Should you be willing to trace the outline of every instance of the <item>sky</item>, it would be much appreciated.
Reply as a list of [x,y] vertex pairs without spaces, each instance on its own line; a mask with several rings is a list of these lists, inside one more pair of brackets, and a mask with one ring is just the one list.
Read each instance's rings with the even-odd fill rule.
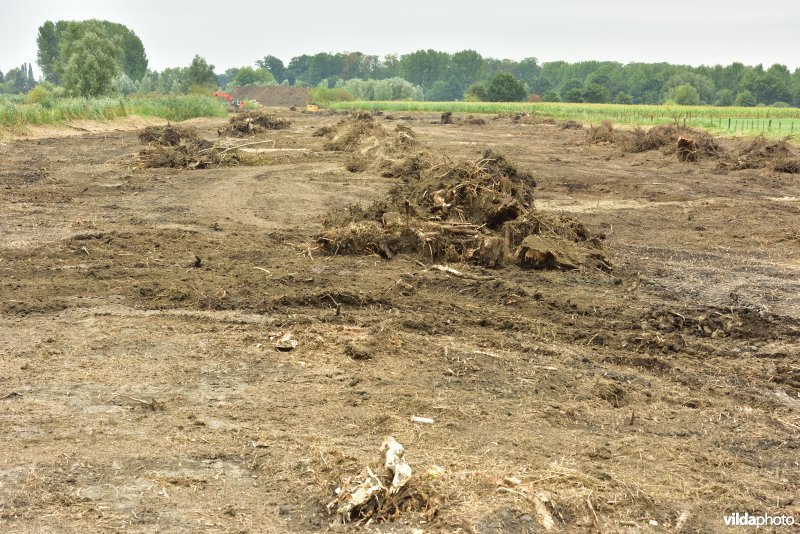
[[218,73],[230,67],[251,65],[269,53],[287,62],[293,57],[304,53],[356,51],[383,56],[430,48],[450,52],[473,48],[485,57],[520,59],[536,56],[540,63],[550,61],[608,60],[622,62],[664,62],[693,65],[729,64],[735,61],[750,65],[781,63],[793,70],[800,67],[800,3],[796,0],[655,0],[550,0],[546,1],[476,0],[372,0],[282,1],[260,0],[177,0],[0,0],[0,71],[5,72],[27,61],[35,64],[37,28],[47,20],[104,19],[125,24],[142,39],[152,70],[188,65],[197,53],[215,66]]

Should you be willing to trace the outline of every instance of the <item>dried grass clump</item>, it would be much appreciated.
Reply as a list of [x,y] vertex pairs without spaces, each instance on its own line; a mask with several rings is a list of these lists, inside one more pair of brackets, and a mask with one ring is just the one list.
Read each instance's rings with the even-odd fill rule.
[[597,126],[592,125],[587,132],[587,138],[590,143],[612,143],[615,139],[615,131],[611,122],[606,120]]
[[330,129],[323,132],[318,130],[316,135],[329,137],[324,146],[326,150],[341,151],[350,151],[355,150],[362,141],[372,139],[376,140],[384,137],[386,133],[382,126],[376,122],[372,114],[364,111],[355,111]]

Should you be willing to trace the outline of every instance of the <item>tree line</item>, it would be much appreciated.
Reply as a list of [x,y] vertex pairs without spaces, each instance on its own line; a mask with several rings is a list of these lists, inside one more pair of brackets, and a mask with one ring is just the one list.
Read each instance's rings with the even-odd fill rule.
[[[485,57],[472,49],[451,53],[429,49],[402,55],[378,56],[355,52],[305,54],[294,57],[287,63],[268,53],[251,65],[227,69],[220,73],[202,57],[196,55],[189,66],[164,69],[159,72],[148,69],[148,61],[142,42],[133,31],[121,24],[99,20],[46,22],[39,28],[37,38],[37,60],[48,88],[77,96],[142,93],[181,93],[239,86],[279,84],[337,90],[336,95],[368,100],[405,99],[440,101],[460,100],[577,102],[635,104],[659,104],[663,103],[755,106],[759,105],[800,106],[800,68],[792,72],[783,64],[747,66],[741,63],[697,67],[664,63],[623,63],[604,61],[563,62],[558,61],[539,63],[535,57],[515,60]],[[0,92],[27,93],[37,84],[29,64],[0,75]]]

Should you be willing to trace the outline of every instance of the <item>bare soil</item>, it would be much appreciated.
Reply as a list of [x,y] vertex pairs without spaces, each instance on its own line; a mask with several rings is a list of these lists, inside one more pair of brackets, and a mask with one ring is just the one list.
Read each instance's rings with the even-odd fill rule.
[[[661,150],[627,154],[611,143],[590,143],[585,130],[503,119],[442,125],[438,115],[410,115],[394,122],[411,127],[418,141],[453,160],[474,159],[489,148],[535,177],[534,208],[543,214],[572,216],[594,232],[606,234],[602,250],[614,270],[527,271],[511,264],[492,270],[468,263],[450,264],[467,277],[432,268],[424,255],[325,255],[316,241],[330,212],[386,199],[397,179],[347,170],[348,154],[326,150],[314,131],[334,125],[340,117],[286,112],[293,126],[257,136],[271,140],[264,165],[196,169],[140,168],[138,132],[128,130],[2,141],[0,155],[0,529],[4,532],[303,532],[360,530],[387,532],[722,532],[726,513],[800,515],[800,177],[765,169],[728,170],[709,158],[689,163]],[[379,445],[390,435],[405,446],[416,495],[415,506],[371,522],[342,525],[326,508],[345,481],[380,465]],[[214,140],[226,119],[191,120],[201,136]],[[288,332],[298,343],[294,350],[278,351],[275,344]],[[433,418],[433,424],[412,422],[411,416]]]

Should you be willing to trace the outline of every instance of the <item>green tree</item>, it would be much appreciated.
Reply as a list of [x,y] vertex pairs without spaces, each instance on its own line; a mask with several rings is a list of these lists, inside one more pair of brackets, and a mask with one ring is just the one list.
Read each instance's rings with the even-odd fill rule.
[[[63,68],[62,83],[69,94],[84,97],[105,95],[111,93],[113,81],[121,70],[118,60],[121,53],[119,40],[111,38],[101,30],[94,28],[89,28],[70,25],[61,46],[60,57],[67,59]],[[73,34],[80,34],[77,38]]]
[[570,78],[561,82],[559,91],[561,96],[562,100],[569,102],[568,94],[576,89],[580,91],[581,95],[578,101],[582,101],[582,84],[579,79],[574,78]]
[[554,90],[549,90],[544,93],[542,97],[542,101],[545,102],[561,102],[561,99],[557,92],[553,91]]
[[527,98],[527,93],[523,84],[512,75],[507,73],[499,73],[492,80],[487,89],[489,101],[498,102],[512,102],[523,101]]
[[578,103],[583,102],[583,92],[580,88],[576,88],[570,89],[564,96],[564,101],[572,103]]
[[341,74],[342,66],[342,59],[341,55],[337,55],[326,53],[318,53],[308,59],[308,67],[304,81],[316,87],[322,80]]
[[304,54],[292,58],[289,63],[285,72],[285,75],[291,85],[296,85],[298,81],[307,81],[306,73],[308,73],[310,56]]
[[771,66],[768,70],[754,79],[751,84],[750,88],[758,102],[767,103],[778,101],[788,101],[792,99],[791,84],[792,78],[788,69],[783,65],[776,64]]
[[692,86],[698,94],[698,103],[711,103],[716,93],[716,89],[713,80],[703,75],[686,70],[682,70],[672,75],[666,82],[665,86],[667,90],[667,95],[677,102],[672,95],[677,87],[688,85]]
[[757,103],[757,102],[753,94],[749,90],[744,90],[737,94],[734,101],[734,105],[744,107],[754,107]]
[[123,73],[118,76],[114,79],[112,86],[114,92],[120,94],[127,96],[135,92],[137,88],[136,83],[132,80],[124,73]]
[[122,24],[107,21],[91,19],[83,21],[47,21],[38,29],[37,44],[37,60],[46,80],[55,83],[60,83],[62,74],[70,58],[63,56],[62,52],[68,40],[79,40],[86,31],[92,31],[116,41],[118,45],[116,49],[117,59],[122,71],[133,80],[138,80],[146,74],[148,62],[142,42],[135,33]]
[[733,106],[736,94],[730,89],[720,89],[717,93],[714,103],[715,106]]
[[629,105],[633,104],[633,98],[630,94],[620,91],[615,98],[615,102],[618,104]]
[[675,87],[671,90],[670,97],[671,100],[680,105],[700,105],[700,94],[694,86],[689,84],[684,84]]
[[275,79],[271,73],[267,70],[262,68],[255,69],[251,67],[247,66],[246,67],[240,68],[233,77],[226,85],[229,87],[239,87],[247,85],[255,85],[259,86],[270,85],[275,85]]
[[[230,81],[234,78],[240,69],[236,67],[232,67],[227,69],[224,73],[217,75],[217,79],[218,81],[219,87],[226,87]],[[256,63],[258,64],[258,60]]]
[[607,89],[603,86],[597,83],[588,83],[583,89],[582,93],[584,101],[590,103],[602,103],[608,101],[609,97]]
[[398,68],[401,77],[415,85],[419,85],[426,89],[430,89],[436,81],[449,78],[450,59],[450,55],[444,52],[440,52],[430,49],[428,50],[421,50],[402,56],[399,63]]
[[38,29],[37,44],[37,60],[46,81],[56,84],[60,83],[60,77],[62,68],[60,59],[60,45],[61,35],[66,31],[67,21],[58,21],[56,24],[51,21],[47,21]]
[[461,94],[472,84],[480,80],[484,66],[484,61],[481,55],[473,50],[463,50],[452,55],[450,62],[450,78],[456,86],[456,98]]
[[16,94],[24,92],[27,76],[22,74],[22,72],[20,68],[9,69],[5,75],[5,81],[4,86],[0,92]]
[[196,54],[186,73],[186,82],[189,87],[195,86],[207,88],[211,88],[216,87],[218,82],[215,74],[213,65],[209,65],[205,59]]
[[267,55],[262,59],[256,61],[257,66],[270,72],[273,76],[277,83],[281,83],[285,78],[285,74],[286,68],[282,60],[272,55]]
[[529,57],[520,61],[512,70],[512,74],[525,84],[530,88],[535,88],[541,69],[536,58],[534,57]]
[[133,81],[138,81],[147,73],[148,61],[142,41],[134,32],[124,25],[106,21],[102,21],[110,37],[119,37],[123,51],[122,64],[122,68],[125,74]]
[[399,67],[400,61],[396,54],[387,54],[382,60],[378,69],[378,77],[383,79],[396,77],[400,77],[400,71]]
[[791,87],[793,96],[792,101],[793,105],[800,108],[800,68],[796,68],[792,76]]
[[479,83],[475,83],[470,86],[464,96],[465,101],[472,101],[483,102],[488,101],[488,92],[486,88],[483,84]]
[[426,100],[433,101],[452,101],[456,100],[462,96],[461,90],[454,80],[437,80],[425,94]]

